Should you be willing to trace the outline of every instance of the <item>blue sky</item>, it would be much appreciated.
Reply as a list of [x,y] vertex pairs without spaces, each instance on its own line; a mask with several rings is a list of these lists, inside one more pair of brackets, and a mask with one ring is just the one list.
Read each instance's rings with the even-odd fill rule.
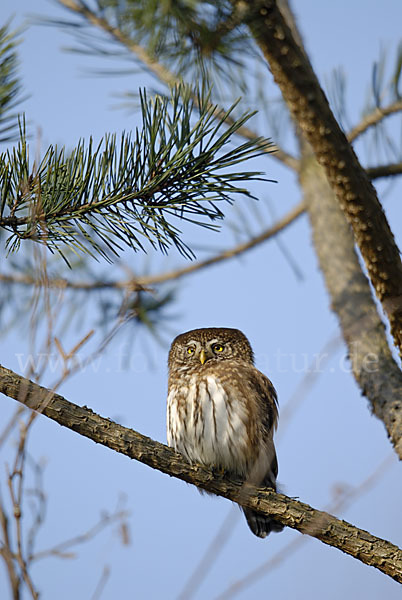
[[[247,334],[255,350],[257,366],[270,376],[278,391],[281,409],[295,394],[300,402],[286,426],[278,431],[279,480],[284,491],[322,510],[335,499],[337,487],[356,486],[373,472],[392,451],[382,423],[371,416],[366,399],[362,397],[353,380],[343,344],[339,343],[312,387],[301,397],[300,387],[307,368],[339,332],[313,250],[307,218],[301,218],[280,237],[304,277],[298,279],[274,240],[241,257],[182,279],[163,335],[166,345],[157,344],[144,335],[117,337],[98,361],[63,384],[60,393],[73,402],[86,406],[165,443],[166,360],[169,340],[182,331],[203,326],[235,326]],[[108,528],[94,540],[77,548],[75,559],[50,558],[34,566],[33,575],[43,599],[91,598],[105,565],[111,570],[101,598],[176,598],[230,510],[237,514],[227,501],[199,495],[195,489],[97,445],[41,417],[31,433],[30,453],[46,462],[45,487],[49,499],[46,521],[38,539],[38,549],[46,548],[83,531],[96,522],[102,511],[112,511],[122,494],[130,511],[131,544],[123,547],[115,527]],[[81,138],[99,140],[104,133],[130,130],[138,124],[138,117],[116,108],[116,94],[152,83],[147,75],[94,77],[89,70],[103,63],[63,52],[62,47],[71,44],[71,39],[55,28],[34,26],[27,29],[20,49],[22,78],[29,97],[22,106],[36,138],[39,130],[42,148],[51,142],[71,147]],[[393,60],[400,37],[402,6],[398,0],[388,0],[379,7],[376,1],[333,2],[295,1],[298,20],[310,56],[321,82],[328,81],[335,67],[342,66],[348,80],[347,101],[352,124],[357,123],[368,95],[372,65],[383,48]],[[388,578],[314,539],[306,539],[302,547],[238,594],[238,598],[270,597],[308,599],[351,597],[396,599],[400,587]],[[288,530],[262,541],[252,536],[239,513],[231,536],[194,598],[214,598],[259,565],[273,557],[301,534]],[[337,516],[401,546],[401,467],[395,457],[373,487]],[[292,176],[274,160],[265,160],[259,164],[278,184],[258,188],[260,214],[268,215],[267,202],[279,217],[301,200]],[[0,338],[0,363],[19,372],[29,352],[26,326]],[[0,7],[1,23],[13,16],[16,26],[32,11],[50,16],[64,15],[54,3],[3,0]],[[401,184],[378,186],[397,241],[402,244]],[[135,272],[168,270],[184,263],[174,250],[168,257],[123,255]],[[221,234],[188,231],[197,244],[213,250],[234,245],[233,230],[225,223]],[[94,325],[91,305],[65,338],[66,347],[71,347]],[[1,422],[13,413],[15,402],[2,397]],[[119,266],[98,266],[110,277],[121,274]],[[2,450],[1,465],[12,456],[12,446]],[[252,231],[258,232],[258,218],[249,216]],[[5,572],[0,566],[0,590],[6,586]],[[228,210],[229,222],[240,218],[236,210]],[[49,373],[43,385],[52,385],[56,375]],[[369,156],[362,153],[362,162],[367,165]]]

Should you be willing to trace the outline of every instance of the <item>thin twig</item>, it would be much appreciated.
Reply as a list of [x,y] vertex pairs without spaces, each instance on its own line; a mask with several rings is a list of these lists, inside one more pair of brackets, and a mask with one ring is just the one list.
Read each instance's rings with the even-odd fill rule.
[[111,524],[117,521],[125,521],[129,515],[129,512],[125,510],[120,510],[115,513],[110,515],[103,515],[97,523],[84,532],[57,544],[50,548],[43,550],[37,552],[28,557],[30,561],[34,562],[52,556],[57,556],[63,558],[69,558],[73,556],[70,554],[66,555],[66,551],[73,547],[80,545],[94,538]]
[[7,516],[0,496],[0,524],[2,532],[3,542],[0,547],[0,555],[2,556],[5,563],[12,593],[13,600],[20,600],[20,578],[16,570],[14,562],[14,554],[12,551],[12,547],[9,532],[9,525]]
[[276,441],[282,438],[287,427],[295,412],[300,406],[323,371],[323,368],[332,357],[335,352],[342,344],[342,339],[339,335],[335,335],[326,342],[318,354],[314,356],[303,377],[295,390],[281,410],[280,413],[280,427],[276,435]]
[[402,162],[398,162],[396,163],[392,163],[384,165],[380,165],[375,167],[370,167],[366,168],[366,172],[372,180],[385,177],[389,177],[402,174]]
[[91,600],[98,600],[101,596],[101,595],[110,576],[111,568],[107,565],[105,565],[103,569],[95,590]]
[[[167,272],[119,281],[87,282],[75,282],[60,278],[49,279],[47,284],[51,287],[64,289],[68,288],[76,290],[90,291],[94,291],[102,289],[129,289],[135,291],[152,291],[148,286],[177,279],[228,259],[233,258],[253,248],[274,236],[282,231],[289,225],[296,221],[305,212],[305,204],[301,202],[273,225],[246,242],[239,244],[232,248],[223,251],[212,257],[205,260],[192,263],[188,266]],[[0,281],[26,285],[42,285],[29,275],[22,275],[0,274]]]
[[370,128],[378,124],[386,117],[396,113],[402,111],[402,100],[397,100],[391,104],[386,107],[379,107],[375,108],[372,112],[363,118],[360,123],[353,127],[351,131],[347,134],[347,138],[350,143]]
[[240,244],[231,249],[226,250],[208,259],[190,265],[186,267],[158,275],[142,276],[139,280],[143,285],[150,285],[165,282],[171,280],[176,280],[181,277],[239,255],[251,249],[280,232],[302,215],[305,210],[304,202],[300,202],[286,215],[275,224],[260,234],[252,238],[246,242]]
[[14,555],[19,566],[22,577],[34,600],[39,599],[39,594],[36,590],[32,579],[28,569],[28,563],[24,556],[24,550],[22,526],[21,522],[23,493],[24,469],[26,452],[25,448],[28,431],[34,419],[29,418],[27,424],[21,424],[21,430],[19,443],[12,471],[8,473],[8,485],[10,496],[12,503],[16,537],[16,542],[17,550]]
[[12,431],[17,423],[20,416],[24,411],[25,410],[23,406],[18,406],[10,420],[3,430],[0,436],[0,448],[6,440],[8,436]]
[[208,546],[203,555],[188,579],[178,597],[177,600],[190,600],[198,590],[201,584],[205,579],[209,571],[215,562],[218,556],[229,539],[237,518],[240,514],[236,507],[232,506],[216,534]]

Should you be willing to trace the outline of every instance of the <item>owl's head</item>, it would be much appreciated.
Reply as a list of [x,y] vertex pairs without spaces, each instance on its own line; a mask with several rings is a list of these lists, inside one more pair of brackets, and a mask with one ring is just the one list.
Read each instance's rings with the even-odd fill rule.
[[174,339],[170,349],[168,361],[169,369],[173,367],[189,367],[200,366],[210,362],[232,360],[241,360],[253,364],[253,352],[249,342],[245,335],[240,331],[236,329],[226,328],[204,328],[189,331],[181,334]]

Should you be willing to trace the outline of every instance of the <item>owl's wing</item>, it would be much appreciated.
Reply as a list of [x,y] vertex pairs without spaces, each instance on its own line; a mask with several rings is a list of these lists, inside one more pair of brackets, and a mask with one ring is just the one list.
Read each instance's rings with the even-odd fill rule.
[[[264,441],[264,454],[260,456],[261,465],[265,465],[264,470],[264,475],[261,481],[260,485],[270,488],[276,491],[276,480],[278,472],[278,464],[273,439],[273,433],[276,428],[278,419],[278,407],[276,391],[270,379],[253,367],[252,382],[258,396],[259,420],[262,426]],[[282,525],[267,515],[263,515],[251,509],[243,509],[248,524],[252,532],[257,536],[263,538],[267,536],[272,530],[278,532],[284,529]]]
[[273,433],[277,426],[278,418],[278,403],[276,391],[272,383],[267,376],[266,376],[253,366],[253,384],[257,392],[259,400],[260,418],[264,428],[268,432]]

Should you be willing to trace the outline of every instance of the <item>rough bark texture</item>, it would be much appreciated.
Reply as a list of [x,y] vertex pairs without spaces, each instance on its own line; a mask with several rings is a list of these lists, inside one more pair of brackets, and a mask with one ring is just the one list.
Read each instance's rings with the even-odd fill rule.
[[[319,163],[323,166],[329,182],[336,195],[340,206],[352,226],[355,238],[367,267],[372,284],[389,318],[393,337],[398,348],[402,351],[402,265],[399,252],[373,186],[331,111],[329,105],[307,58],[294,39],[291,32],[274,0],[241,0],[244,10],[245,19],[270,66],[273,76],[280,89],[295,122],[309,142]],[[239,0],[232,0],[234,4],[239,4]]]
[[322,169],[311,154],[302,161],[300,173],[300,182],[311,223],[313,239],[320,265],[332,303],[332,308],[339,318],[342,332],[348,347],[350,360],[355,378],[365,396],[369,399],[372,410],[376,416],[382,420],[398,455],[402,460],[402,374],[391,353],[386,338],[384,325],[379,316],[368,281],[361,268],[355,249],[353,234],[336,201]]
[[216,474],[198,465],[190,465],[178,454],[171,449],[138,433],[99,416],[87,407],[81,407],[69,402],[61,396],[28,380],[5,368],[0,365],[0,392],[21,402],[26,406],[41,413],[76,432],[140,462],[206,490],[271,516],[285,525],[316,538],[327,544],[337,548],[366,564],[375,567],[395,580],[402,584],[402,550],[394,545],[331,515],[314,509],[308,505],[267,489],[256,488],[225,478],[223,474]]

